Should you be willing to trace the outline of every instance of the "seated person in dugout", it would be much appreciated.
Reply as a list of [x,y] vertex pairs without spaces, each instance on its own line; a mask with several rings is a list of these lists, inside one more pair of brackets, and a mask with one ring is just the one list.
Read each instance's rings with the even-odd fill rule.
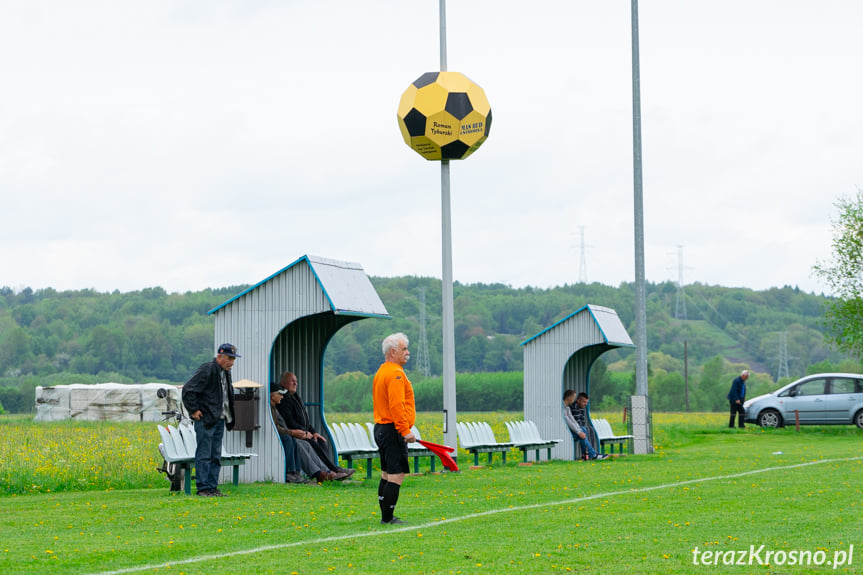
[[[563,397],[563,415],[567,426],[573,435],[573,439],[577,441],[582,447],[582,452],[591,460],[608,458],[607,454],[597,454],[587,438],[586,427],[586,407],[589,400],[588,396],[583,392],[579,394],[577,398],[574,390],[565,390]],[[570,407],[575,403],[575,408]]]
[[320,460],[330,471],[336,474],[344,473],[349,478],[355,470],[341,467],[332,461],[327,439],[317,432],[311,424],[307,410],[298,392],[298,381],[296,375],[291,372],[284,372],[280,379],[280,385],[288,391],[277,408],[284,419],[288,428],[296,432],[294,436],[298,443],[303,442],[308,443]]
[[291,435],[284,420],[278,411],[277,407],[284,397],[283,388],[277,384],[270,384],[270,400],[271,414],[279,435],[283,448],[286,462],[285,469],[285,483],[308,483],[307,480],[301,477],[301,464],[299,452],[297,448],[296,441]]
[[306,475],[320,483],[325,481],[342,480],[348,477],[348,473],[330,471],[317,455],[308,441],[297,440],[304,434],[302,430],[290,428],[278,410],[278,406],[283,400],[288,391],[278,383],[272,383],[270,387],[271,391],[271,402],[274,421],[281,438],[284,434],[294,440],[302,469]]

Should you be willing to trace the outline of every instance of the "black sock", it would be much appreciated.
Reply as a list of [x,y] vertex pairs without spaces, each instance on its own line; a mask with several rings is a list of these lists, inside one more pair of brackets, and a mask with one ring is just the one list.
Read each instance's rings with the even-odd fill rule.
[[399,497],[400,484],[388,482],[384,489],[382,503],[382,519],[384,522],[388,522],[392,520],[394,515],[394,510]]
[[378,490],[378,496],[379,504],[381,511],[383,517],[384,511],[384,493],[385,487],[389,482],[385,479],[381,478],[379,483]]

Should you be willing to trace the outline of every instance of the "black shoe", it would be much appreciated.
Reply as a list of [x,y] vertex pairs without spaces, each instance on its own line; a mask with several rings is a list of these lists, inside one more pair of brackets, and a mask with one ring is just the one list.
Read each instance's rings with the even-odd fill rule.
[[212,491],[212,496],[221,497],[226,497],[227,495],[222,492],[217,488],[213,490]]
[[608,458],[609,456],[606,454],[604,454],[600,453],[602,454],[598,454],[593,458],[596,460],[603,460]]
[[390,521],[387,521],[381,520],[381,524],[392,525],[402,525],[407,523],[407,522],[397,517],[393,517]]
[[216,494],[215,490],[212,490],[207,489],[203,490],[200,490],[196,492],[197,496],[208,497],[212,497],[216,496]]

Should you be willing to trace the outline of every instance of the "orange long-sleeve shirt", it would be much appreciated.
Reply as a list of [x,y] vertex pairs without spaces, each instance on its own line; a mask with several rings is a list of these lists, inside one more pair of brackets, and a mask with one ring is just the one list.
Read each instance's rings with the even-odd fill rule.
[[414,395],[412,385],[401,366],[393,362],[385,362],[379,368],[373,380],[373,409],[374,421],[381,424],[394,423],[397,430],[403,436],[409,435],[416,419],[416,413]]

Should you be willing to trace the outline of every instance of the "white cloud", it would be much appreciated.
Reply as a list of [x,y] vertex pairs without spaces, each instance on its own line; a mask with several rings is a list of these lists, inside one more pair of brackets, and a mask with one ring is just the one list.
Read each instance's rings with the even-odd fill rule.
[[[61,2],[46,0],[0,6],[0,52],[15,55],[0,60],[0,187],[3,197],[0,256],[0,285],[131,290],[160,284],[171,292],[256,282],[306,253],[359,262],[372,275],[440,275],[440,169],[403,145],[394,114],[401,92],[419,75],[440,66],[436,4],[390,0],[368,4],[349,2]],[[677,245],[684,245],[685,281],[762,288],[787,285],[822,291],[810,274],[813,263],[829,254],[830,220],[836,199],[863,186],[863,119],[858,102],[862,79],[856,71],[863,42],[857,30],[863,6],[841,1],[765,3],[667,0],[640,6],[646,267],[648,281],[677,280]],[[551,0],[532,4],[481,0],[447,5],[448,69],[462,72],[485,88],[495,116],[490,138],[476,154],[451,166],[454,277],[459,281],[548,286],[578,281],[578,229],[585,226],[587,279],[616,285],[633,279],[632,108],[628,5]]]

